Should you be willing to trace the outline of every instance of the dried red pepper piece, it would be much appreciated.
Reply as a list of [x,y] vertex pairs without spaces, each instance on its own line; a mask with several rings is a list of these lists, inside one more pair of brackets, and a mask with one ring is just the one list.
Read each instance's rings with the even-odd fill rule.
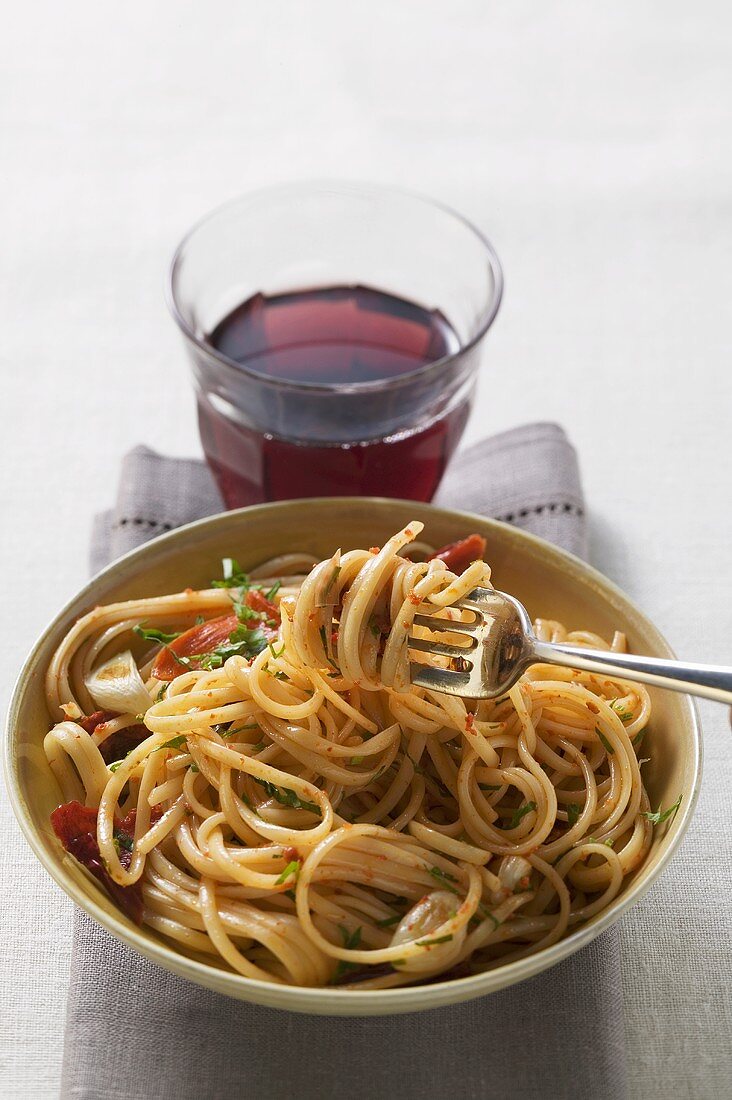
[[[143,909],[141,882],[126,887],[115,882],[110,875],[101,856],[97,840],[97,810],[83,805],[75,800],[58,807],[53,811],[50,818],[53,829],[66,850],[93,875],[100,881],[117,905],[138,925],[142,924]],[[124,867],[129,867],[134,833],[134,811],[115,827],[115,836],[118,841],[120,850],[120,861]]]
[[442,560],[450,571],[458,575],[465,571],[472,562],[484,558],[486,547],[486,539],[477,534],[471,534],[465,538],[444,546],[433,554],[430,560],[437,559]]

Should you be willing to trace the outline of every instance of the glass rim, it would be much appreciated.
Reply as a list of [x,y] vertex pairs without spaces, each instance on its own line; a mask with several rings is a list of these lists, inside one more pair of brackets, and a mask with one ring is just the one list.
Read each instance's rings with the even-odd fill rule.
[[[272,185],[241,193],[215,206],[195,221],[179,242],[169,264],[165,287],[165,298],[169,312],[186,339],[221,366],[271,388],[328,393],[367,392],[379,389],[396,389],[421,376],[440,373],[458,358],[474,349],[488,331],[496,317],[502,300],[504,285],[503,270],[496,251],[488,237],[467,218],[448,204],[416,191],[392,185],[329,179],[312,179]],[[175,287],[176,277],[187,246],[196,233],[210,221],[245,200],[251,200],[298,191],[316,190],[335,190],[345,195],[350,191],[354,196],[368,194],[400,197],[413,200],[442,212],[461,224],[483,247],[493,274],[494,286],[487,310],[475,333],[457,349],[431,362],[389,379],[375,379],[350,383],[301,381],[270,377],[227,356],[198,336],[179,309]]]

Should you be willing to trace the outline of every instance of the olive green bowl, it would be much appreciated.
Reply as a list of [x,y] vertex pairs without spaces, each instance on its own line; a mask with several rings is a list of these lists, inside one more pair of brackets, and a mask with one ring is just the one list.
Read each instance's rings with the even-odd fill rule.
[[682,792],[681,811],[659,833],[643,866],[627,880],[620,895],[604,911],[562,941],[526,958],[479,975],[384,991],[355,991],[285,986],[248,979],[219,966],[189,959],[147,928],[133,925],[75,860],[65,854],[50,828],[49,815],[62,798],[41,746],[50,724],[44,701],[44,674],[57,644],[78,617],[97,604],[205,586],[219,570],[221,557],[234,556],[246,567],[281,552],[299,549],[325,557],[337,547],[350,548],[379,544],[414,517],[426,523],[425,537],[438,546],[474,531],[484,534],[495,585],[520,597],[532,615],[559,619],[570,627],[588,629],[608,637],[616,628],[626,632],[632,651],[664,657],[674,656],[662,635],[619,589],[583,562],[545,542],[509,526],[476,516],[414,503],[381,499],[327,498],[256,506],[202,520],[162,536],[125,556],[96,576],[54,619],[33,648],[19,676],[9,710],[5,757],[8,785],[14,809],[27,840],[48,872],[76,903],[115,936],[157,964],[206,987],[239,999],[272,1007],[316,1014],[365,1015],[417,1011],[483,996],[530,977],[572,955],[610,926],[648,890],[676,850],[693,812],[700,781],[701,739],[694,708],[687,696],[661,691],[653,692],[653,715],[646,742],[651,760],[644,771],[652,806],[672,804]]

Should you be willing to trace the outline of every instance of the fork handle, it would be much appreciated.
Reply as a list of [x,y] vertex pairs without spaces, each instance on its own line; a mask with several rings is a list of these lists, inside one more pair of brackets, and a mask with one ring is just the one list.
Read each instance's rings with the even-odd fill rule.
[[606,651],[542,642],[535,640],[532,647],[533,659],[540,662],[610,675],[621,674],[623,678],[672,690],[687,693],[732,705],[732,667],[690,663],[631,654],[623,654]]

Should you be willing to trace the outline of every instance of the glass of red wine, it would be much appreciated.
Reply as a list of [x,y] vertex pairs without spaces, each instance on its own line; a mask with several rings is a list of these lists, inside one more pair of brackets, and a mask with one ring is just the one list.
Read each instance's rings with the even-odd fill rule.
[[502,270],[492,246],[470,223],[443,205],[393,188],[343,184],[314,183],[281,186],[243,196],[213,211],[188,233],[173,256],[168,301],[185,340],[195,379],[201,438],[206,457],[229,508],[270,500],[327,495],[368,495],[431,500],[467,422],[476,382],[479,345],[497,314],[502,292]]

